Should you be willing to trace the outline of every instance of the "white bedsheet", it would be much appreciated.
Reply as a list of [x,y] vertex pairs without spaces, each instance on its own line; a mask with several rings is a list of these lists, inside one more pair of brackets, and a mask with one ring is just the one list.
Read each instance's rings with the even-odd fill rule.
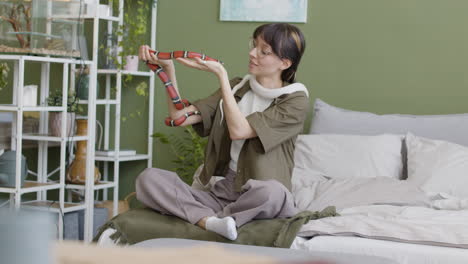
[[311,239],[306,239],[299,237],[296,238],[291,247],[293,249],[312,251],[319,251],[339,253],[350,253],[359,255],[376,256],[384,257],[396,261],[401,264],[464,264],[468,263],[468,250],[465,249],[413,244],[371,239],[356,237],[334,236],[318,236]]
[[295,188],[294,194],[296,203],[300,210],[322,210],[325,206],[335,205],[340,216],[320,219],[310,222],[302,227],[298,235],[305,237],[312,237],[318,235],[345,235],[413,243],[464,248],[468,249],[468,210],[464,208],[466,201],[442,195],[429,195],[425,193],[418,187],[412,185],[405,181],[383,178],[361,179],[352,179],[303,182]]
[[430,245],[456,247],[468,249],[468,210],[438,210],[430,208],[407,206],[377,205],[369,205],[343,209],[338,217],[331,217],[310,221],[302,227],[298,235],[305,237],[312,237],[318,235],[352,235],[369,238]]
[[378,178],[368,179],[353,179],[317,181],[305,177],[293,179],[294,187],[293,194],[298,205],[301,210],[320,210],[327,206],[335,205],[341,216],[321,219],[312,221],[302,227],[299,236],[310,236],[306,238],[297,237],[291,248],[298,249],[361,254],[385,257],[395,260],[403,264],[409,263],[423,264],[468,263],[468,237],[468,212],[467,207],[468,201],[442,195],[426,194],[419,187],[410,185],[405,181]]

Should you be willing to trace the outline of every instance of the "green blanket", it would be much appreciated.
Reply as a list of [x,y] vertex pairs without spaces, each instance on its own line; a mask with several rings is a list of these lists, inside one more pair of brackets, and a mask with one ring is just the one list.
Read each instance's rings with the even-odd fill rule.
[[104,230],[111,228],[118,230],[110,237],[113,239],[119,239],[119,244],[134,244],[145,240],[159,238],[180,238],[198,240],[213,241],[249,245],[276,247],[289,248],[301,227],[310,220],[338,215],[334,207],[328,207],[320,212],[304,211],[290,218],[282,219],[254,220],[244,225],[238,229],[238,237],[236,241],[231,241],[213,232],[207,231],[195,225],[189,223],[175,216],[163,215],[153,210],[147,208],[139,209],[133,209],[115,217],[102,226],[94,239],[95,243],[98,240]]

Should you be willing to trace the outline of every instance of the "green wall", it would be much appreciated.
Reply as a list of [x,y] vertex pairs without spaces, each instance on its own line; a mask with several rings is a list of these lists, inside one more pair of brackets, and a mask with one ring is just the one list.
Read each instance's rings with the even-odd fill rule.
[[[311,102],[318,97],[333,105],[360,111],[368,111],[377,113],[440,114],[468,112],[468,15],[468,0],[310,0],[308,6],[308,21],[304,24],[296,24],[305,34],[307,47],[297,78],[309,88]],[[162,51],[187,50],[202,52],[224,61],[230,77],[242,76],[247,73],[248,53],[248,40],[253,30],[262,23],[238,22],[219,22],[219,0],[158,0],[157,48]],[[178,82],[182,96],[192,101],[207,95],[219,87],[214,75],[185,68],[177,64]],[[180,133],[180,129],[168,128],[162,124],[167,113],[164,90],[157,79],[156,88],[155,130],[167,133]],[[155,142],[153,166],[166,169],[171,168],[169,150],[166,146]],[[129,174],[122,177],[128,185],[121,185],[121,195],[133,189],[133,181],[137,170],[128,170]],[[305,127],[308,131],[311,118],[310,114]]]
[[[468,112],[468,91],[467,87],[468,73],[468,2],[463,0],[310,0],[308,6],[308,21],[304,24],[296,24],[306,35],[307,48],[297,78],[309,88],[312,102],[317,96],[334,105],[357,110],[387,113],[438,114]],[[184,49],[204,52],[223,61],[231,77],[245,74],[247,70],[248,54],[248,40],[252,32],[260,23],[236,22],[219,22],[219,0],[190,1],[186,0],[160,0],[158,6],[157,44],[159,50],[166,51]],[[194,100],[210,94],[218,85],[214,76],[177,65],[178,81],[182,96]],[[162,86],[157,81],[156,102],[156,128],[167,132],[172,130],[161,125],[167,111]],[[161,167],[167,166],[167,160],[157,146],[153,165]],[[310,116],[305,128],[310,125]]]
[[[311,95],[311,102],[318,97],[333,105],[356,110],[380,113],[439,114],[468,112],[468,1],[463,0],[309,0],[308,11],[308,23],[296,24],[306,35],[307,48],[297,78],[308,87]],[[248,53],[248,41],[253,30],[262,23],[234,22],[219,22],[219,0],[158,0],[157,47],[160,51],[187,50],[202,52],[224,61],[230,77],[242,76],[247,73]],[[176,65],[179,87],[183,97],[193,101],[209,94],[219,87],[217,81],[213,75]],[[147,116],[141,116],[122,123],[122,146],[145,151]],[[155,131],[180,134],[182,129],[164,127],[163,121],[167,114],[164,88],[156,78],[155,117]],[[130,162],[121,164],[120,197],[134,190],[134,179],[145,166],[145,162]],[[170,170],[172,156],[168,147],[155,141],[153,166]],[[135,107],[142,107],[143,99],[135,95],[132,89],[123,90],[123,114],[133,112]],[[307,132],[310,123],[310,113],[305,127]]]

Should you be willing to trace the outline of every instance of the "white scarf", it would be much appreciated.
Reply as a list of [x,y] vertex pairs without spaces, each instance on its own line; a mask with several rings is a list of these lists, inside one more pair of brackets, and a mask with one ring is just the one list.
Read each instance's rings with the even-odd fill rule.
[[[301,83],[295,83],[288,85],[284,87],[271,89],[269,88],[265,88],[256,80],[255,76],[247,74],[240,83],[233,87],[232,92],[233,96],[240,88],[242,88],[247,81],[249,81],[251,89],[243,96],[241,100],[238,104],[245,116],[254,112],[260,112],[265,110],[271,103],[276,98],[282,95],[286,94],[290,94],[299,91],[305,92],[307,97],[310,97],[307,88]],[[250,113],[245,114],[241,107],[241,102],[243,102],[242,105],[247,105],[252,108]],[[223,120],[224,113],[223,108],[223,99],[220,99],[220,105],[221,114],[220,125]],[[265,108],[264,104],[254,104],[255,101],[269,102]]]
[[[261,112],[268,108],[276,97],[286,94],[290,94],[297,91],[304,91],[308,98],[308,91],[304,85],[300,83],[296,83],[280,88],[271,89],[265,88],[260,84],[259,84],[254,75],[246,75],[241,82],[234,87],[232,91],[233,94],[242,87],[243,87],[248,79],[250,83],[251,90],[247,91],[240,101],[238,102],[238,106],[243,115],[247,116],[255,112]],[[245,140],[233,140],[231,146],[230,152],[231,160],[229,164],[229,169],[236,171],[237,169],[237,162],[240,152]],[[220,101],[221,117],[221,123],[223,118],[222,98]]]

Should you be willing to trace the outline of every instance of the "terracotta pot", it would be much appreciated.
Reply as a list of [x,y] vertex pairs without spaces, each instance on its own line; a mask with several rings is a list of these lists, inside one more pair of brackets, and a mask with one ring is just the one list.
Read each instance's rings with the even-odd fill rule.
[[139,59],[137,55],[134,55],[130,56],[126,56],[126,63],[124,67],[124,70],[129,71],[138,71],[138,67]]
[[[66,182],[74,184],[86,184],[86,161],[87,145],[87,141],[77,141],[77,149],[75,154],[75,158],[68,169],[66,173]],[[87,135],[87,119],[80,119],[76,121],[77,123],[77,136],[82,136]],[[99,170],[95,166],[94,171],[94,184],[98,183],[101,177]]]
[[[60,137],[61,135],[62,112],[50,112],[49,115],[49,130],[51,135],[56,137]],[[70,111],[67,115],[66,132],[66,136],[69,137],[73,136],[75,132],[75,113],[70,113]]]

